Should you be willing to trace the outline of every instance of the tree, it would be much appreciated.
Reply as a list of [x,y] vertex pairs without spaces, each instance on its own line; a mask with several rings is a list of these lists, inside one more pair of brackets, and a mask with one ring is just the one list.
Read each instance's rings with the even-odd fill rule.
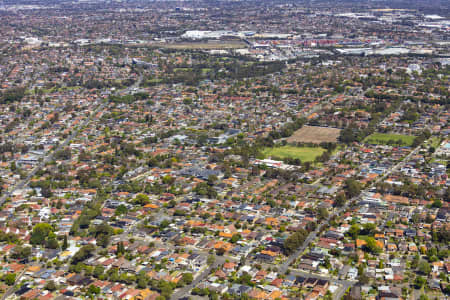
[[217,192],[213,187],[209,185],[205,182],[201,182],[197,184],[193,190],[196,193],[203,196],[207,196],[210,198],[214,198],[217,196]]
[[424,260],[419,261],[418,270],[421,274],[426,275],[427,275],[431,272],[431,268],[429,264],[429,263]]
[[182,278],[181,280],[186,284],[188,285],[192,283],[193,281],[193,277],[192,273],[183,273]]
[[92,254],[95,250],[95,246],[91,244],[89,244],[80,248],[78,251],[72,258],[71,264],[76,264],[79,262],[81,262],[91,256]]
[[58,159],[63,160],[67,160],[71,158],[71,149],[68,147],[65,148],[56,152],[55,154],[55,158]]
[[358,280],[361,285],[364,285],[369,283],[369,277],[364,273],[366,272],[363,272],[359,275]]
[[16,246],[13,250],[12,255],[11,253],[11,258],[16,259],[23,259],[28,258],[31,254],[32,252],[30,247],[28,247]]
[[104,247],[107,247],[109,243],[109,238],[113,233],[113,228],[109,225],[107,223],[103,223],[96,226],[91,230],[90,231],[96,238],[97,245]]
[[96,265],[93,271],[93,274],[95,278],[99,278],[103,276],[104,274],[104,267],[101,265]]
[[88,294],[95,295],[100,294],[100,287],[98,287],[94,285],[90,285],[88,289]]
[[110,225],[105,222],[102,223],[98,225],[97,225],[91,229],[90,228],[90,233],[94,235],[96,237],[100,235],[110,235],[113,233],[113,229]]
[[379,254],[381,251],[381,249],[377,244],[375,239],[371,237],[368,237],[366,241],[366,247],[371,253],[375,254]]
[[324,220],[324,219],[328,218],[329,214],[326,208],[322,207],[321,206],[318,210],[318,216],[320,220]]
[[444,243],[448,243],[450,240],[450,230],[449,230],[444,226],[438,231],[437,232],[437,238],[439,242]]
[[6,274],[3,278],[3,279],[7,285],[12,286],[10,285],[14,285],[16,278],[16,274],[14,273],[10,273]]
[[62,244],[61,248],[62,250],[66,250],[68,247],[68,242],[67,235],[64,235],[63,243]]
[[450,293],[450,286],[448,283],[443,290],[446,295],[449,295]]
[[233,234],[230,241],[232,242],[230,243],[235,243],[239,241],[241,239],[241,235],[237,233],[235,234]]
[[246,262],[246,257],[245,256],[241,256],[240,259],[239,264],[240,266],[244,266]]
[[53,194],[50,187],[48,186],[44,186],[42,187],[40,192],[43,197],[48,198],[52,197],[53,195]]
[[419,254],[416,254],[413,258],[411,262],[411,268],[413,269],[417,268],[420,260],[420,258]]
[[125,248],[123,242],[119,242],[117,245],[117,255],[123,255],[125,252]]
[[143,194],[138,194],[134,200],[135,203],[141,205],[145,205],[149,203],[150,201],[149,197],[147,195]]
[[331,265],[329,257],[325,257],[323,264],[326,269],[330,270],[332,266]]
[[115,213],[115,215],[119,216],[120,215],[126,214],[128,211],[127,207],[123,204],[121,204],[116,208]]
[[430,262],[434,262],[438,260],[438,256],[437,258],[438,253],[437,249],[433,247],[431,247],[426,251],[427,259]]
[[411,222],[414,224],[418,224],[420,220],[420,215],[418,213],[414,213],[411,218]]
[[217,292],[213,291],[210,291],[209,299],[212,300],[219,300],[219,296],[218,296]]
[[120,277],[119,276],[119,272],[118,268],[110,268],[106,273],[109,279],[109,281],[111,281],[115,282],[119,281]]
[[170,185],[174,183],[175,179],[175,178],[169,175],[165,175],[162,179],[162,183],[165,184]]
[[360,232],[360,228],[358,224],[352,224],[348,232],[354,240],[355,239],[356,239]]
[[432,204],[432,207],[435,208],[441,208],[442,206],[442,201],[438,199],[435,199]]
[[339,140],[343,143],[348,144],[352,143],[358,140],[356,129],[351,127],[347,127],[340,132]]
[[341,193],[337,195],[335,200],[334,205],[336,207],[343,207],[345,204],[347,200],[344,193]]
[[164,230],[163,229],[168,227],[171,223],[168,219],[163,219],[165,220],[162,220],[159,226],[160,230]]
[[252,280],[252,276],[248,273],[247,272],[243,272],[243,273],[237,280],[238,283],[247,285],[252,286],[253,286]]
[[363,225],[363,230],[362,234],[365,235],[372,235],[374,234],[376,229],[376,225],[372,223],[367,223]]
[[1,96],[0,99],[0,103],[8,103],[20,101],[25,95],[25,93],[26,89],[23,87],[17,87],[6,90]]
[[225,254],[226,250],[223,248],[218,248],[217,250],[216,248],[216,253],[217,255],[222,256]]
[[149,280],[149,279],[144,271],[142,271],[138,273],[136,279],[137,283],[137,287],[141,289],[143,289],[147,287]]
[[345,185],[344,189],[346,193],[348,199],[358,196],[360,193],[362,188],[361,184],[357,181],[353,179],[348,179],[345,181]]
[[414,283],[416,289],[420,289],[421,288],[426,284],[426,280],[425,278],[421,276],[417,276]]
[[97,245],[102,247],[105,248],[108,246],[110,238],[109,235],[102,234],[97,237],[96,242]]
[[46,284],[44,288],[45,289],[49,291],[53,291],[57,290],[57,287],[54,281],[53,280],[49,280]]
[[446,259],[449,255],[449,250],[445,249],[441,249],[438,253],[437,256],[438,254],[439,259],[443,260]]
[[41,223],[36,225],[33,229],[30,240],[30,243],[34,245],[43,245],[49,235],[52,231],[53,229],[51,225],[46,223]]
[[207,259],[207,264],[210,265],[214,264],[215,260],[215,256],[213,255],[209,255]]
[[174,288],[170,283],[163,280],[160,280],[158,284],[158,290],[159,290],[161,295],[165,297],[166,299],[170,299],[171,296]]
[[46,246],[51,249],[55,249],[59,248],[59,243],[58,243],[56,235],[52,232],[50,232],[47,238],[46,242]]
[[186,215],[186,211],[181,209],[177,209],[175,210],[173,215],[176,216],[184,216]]
[[214,220],[217,221],[221,221],[223,219],[223,215],[221,213],[217,213],[214,217]]
[[144,278],[146,277],[139,277],[137,284],[137,286],[139,289],[143,289],[146,288],[148,283],[146,279]]
[[307,230],[301,229],[300,230],[294,233],[285,240],[283,245],[285,251],[288,255],[292,253],[296,250],[302,245],[306,238],[308,234]]
[[218,179],[216,175],[212,174],[208,176],[208,178],[207,183],[212,186],[212,185],[216,184],[215,183]]

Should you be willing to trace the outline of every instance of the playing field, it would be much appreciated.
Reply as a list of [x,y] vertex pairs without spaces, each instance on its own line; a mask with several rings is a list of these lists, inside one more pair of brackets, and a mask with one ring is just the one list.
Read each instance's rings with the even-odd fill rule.
[[365,138],[364,143],[375,144],[389,145],[406,146],[410,146],[412,145],[415,138],[415,136],[407,135],[395,134],[375,133]]
[[312,143],[319,144],[322,142],[331,142],[336,143],[340,133],[340,129],[324,127],[312,126],[304,126],[298,130],[291,136],[287,140],[288,143],[294,143],[298,142],[305,143]]
[[273,157],[280,158],[299,158],[303,162],[310,161],[314,161],[316,157],[321,155],[326,150],[319,147],[298,147],[290,146],[286,145],[286,146],[275,147],[271,148],[264,148],[263,153],[266,158],[270,157],[275,158]]

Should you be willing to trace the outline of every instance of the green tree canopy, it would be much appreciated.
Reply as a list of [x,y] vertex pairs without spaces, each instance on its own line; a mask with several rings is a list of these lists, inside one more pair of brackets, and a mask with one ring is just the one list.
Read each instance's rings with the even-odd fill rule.
[[366,240],[366,246],[367,250],[374,254],[378,254],[380,253],[382,249],[377,245],[376,240],[372,237],[368,237]]
[[348,179],[345,181],[345,185],[344,189],[346,193],[348,199],[358,196],[360,193],[362,188],[361,183],[353,179]]
[[138,194],[134,200],[135,203],[141,205],[145,205],[149,203],[150,201],[149,197],[147,195],[143,194]]
[[49,234],[53,232],[53,229],[51,225],[46,223],[41,223],[34,226],[30,239],[30,243],[36,245],[40,245],[44,244]]
[[424,260],[419,261],[418,270],[421,274],[426,275],[427,275],[431,272],[431,268],[429,264],[429,263]]
[[16,278],[16,274],[14,273],[10,273],[6,274],[3,278],[3,279],[7,285],[11,286],[14,285]]
[[71,262],[72,264],[76,264],[79,262],[81,262],[86,259],[90,257],[95,250],[95,246],[91,244],[89,244],[80,248],[76,254],[72,257],[72,261]]
[[301,230],[297,231],[287,238],[284,242],[284,247],[285,251],[288,255],[292,253],[300,247],[308,236],[308,232],[303,229],[299,229]]

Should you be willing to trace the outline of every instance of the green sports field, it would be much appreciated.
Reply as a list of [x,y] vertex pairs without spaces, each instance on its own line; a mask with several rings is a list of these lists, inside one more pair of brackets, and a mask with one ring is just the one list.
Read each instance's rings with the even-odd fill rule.
[[407,135],[396,134],[374,133],[366,138],[364,141],[365,143],[374,144],[390,145],[395,146],[410,146],[412,145],[415,138],[415,136]]
[[286,145],[286,146],[275,147],[269,148],[264,148],[263,153],[266,158],[270,157],[285,158],[298,158],[303,162],[310,161],[314,161],[316,157],[317,157],[324,153],[325,149],[318,147],[298,147]]

